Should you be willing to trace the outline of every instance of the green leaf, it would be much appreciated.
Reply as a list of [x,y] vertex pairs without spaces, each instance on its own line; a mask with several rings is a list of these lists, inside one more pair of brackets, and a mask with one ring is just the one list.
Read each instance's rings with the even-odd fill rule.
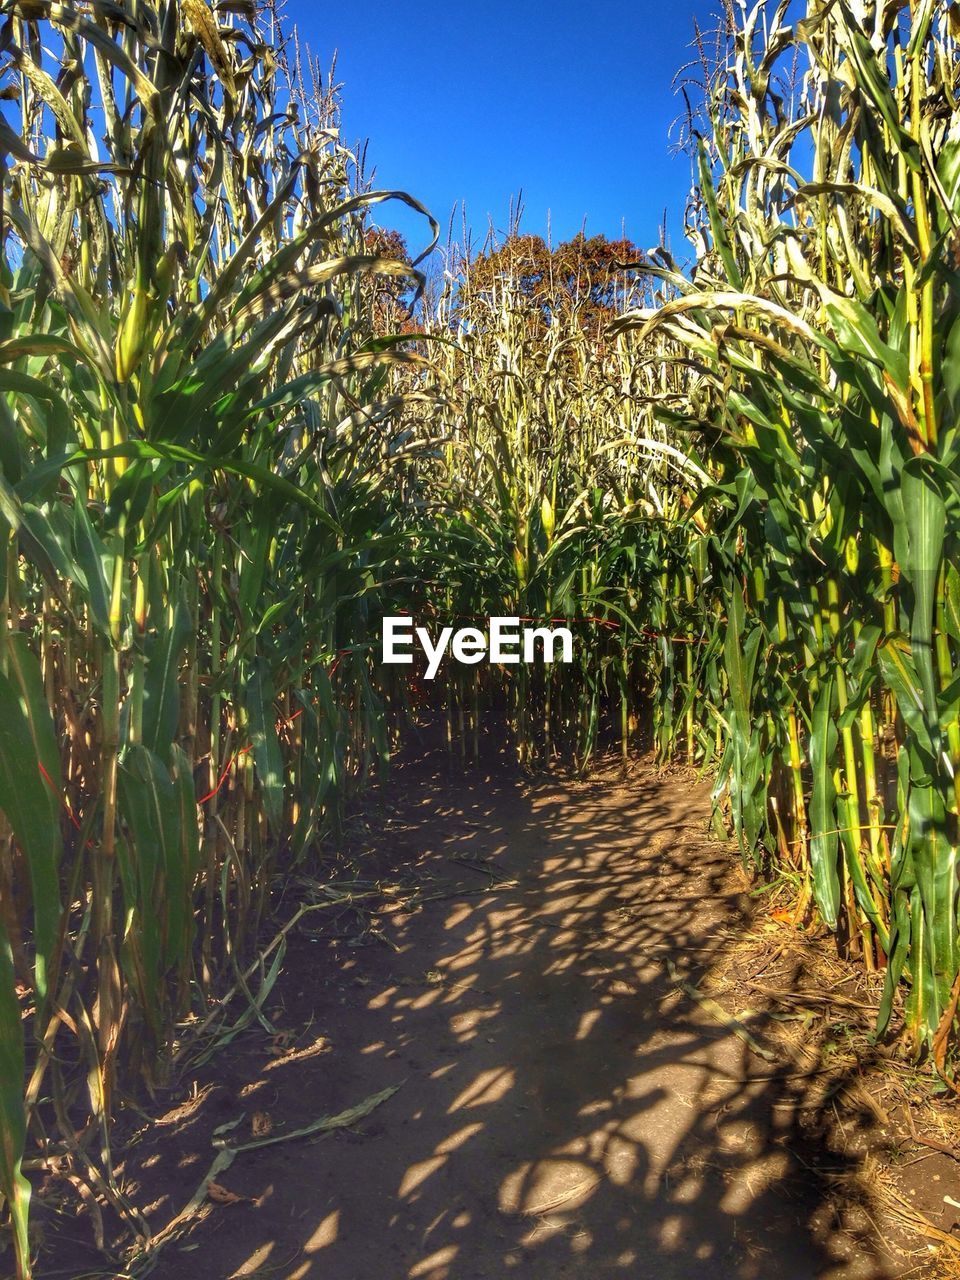
[[180,958],[172,953],[168,926],[170,909],[166,892],[168,868],[181,865],[179,811],[173,783],[164,764],[147,748],[136,743],[127,748],[118,771],[118,795],[120,811],[131,839],[118,842],[118,860],[120,865],[128,924],[124,940],[125,953],[132,976],[139,986],[143,1009],[156,1036],[160,1036],[162,1003],[161,978]]
[[79,569],[86,587],[86,599],[94,625],[105,639],[110,635],[110,593],[107,552],[88,515],[85,501],[78,499],[74,504],[73,545]]
[[6,932],[0,922],[0,1187],[10,1212],[18,1274],[24,1280],[30,1276],[30,1247],[28,1233],[28,1217],[31,1188],[21,1169],[26,1139],[26,1121],[24,1097],[25,1069],[25,1047],[20,1005],[17,997],[15,974],[11,948]]
[[721,258],[729,283],[737,290],[742,288],[743,282],[727,232],[726,224],[720,213],[705,144],[701,139],[698,146],[698,167],[700,186],[706,204],[714,245]]
[[45,1000],[52,975],[50,969],[59,931],[61,910],[59,880],[59,866],[62,853],[61,819],[62,795],[59,755],[54,727],[44,695],[42,675],[37,660],[29,650],[25,636],[13,633],[7,635],[7,674],[0,672],[0,802],[26,860],[30,876],[34,910],[35,980],[38,999]]
[[144,680],[143,729],[143,744],[162,760],[167,757],[175,736],[179,717],[180,697],[179,675],[181,659],[187,644],[191,629],[189,610],[181,599],[176,604],[170,624],[151,642],[147,656]]
[[931,473],[918,458],[904,468],[901,484],[904,515],[908,536],[908,551],[901,565],[903,576],[911,585],[913,596],[910,631],[912,654],[924,696],[923,714],[932,739],[938,739],[937,684],[933,651],[933,627],[936,596],[946,528],[946,509],[943,497]]
[[[912,1005],[918,1042],[930,1043],[948,1002],[960,959],[958,944],[958,850],[949,838],[947,810],[938,787],[913,784],[909,796],[910,847],[916,879],[916,888],[922,907],[922,923],[915,921],[913,933],[915,953],[912,959],[914,993]],[[923,949],[916,946],[922,930]]]
[[183,975],[189,970],[195,924],[192,902],[194,882],[199,871],[201,855],[196,793],[187,755],[175,744],[171,750],[172,776],[175,793],[175,817],[178,838],[168,851],[166,866],[167,952],[170,962],[178,964]]
[[246,685],[246,706],[249,719],[254,759],[268,822],[275,836],[281,831],[283,812],[283,763],[277,735],[273,687],[264,660],[258,656],[253,662],[251,674]]
[[814,708],[809,747],[812,776],[812,784],[809,814],[811,831],[810,854],[814,896],[824,922],[830,929],[836,929],[841,896],[838,863],[838,840],[836,806],[837,795],[833,775],[833,759],[837,743],[837,730],[832,717],[835,683],[832,675],[822,688]]
[[894,635],[884,640],[877,650],[884,681],[896,698],[897,707],[904,721],[914,736],[916,743],[932,763],[934,749],[925,712],[924,700],[919,678],[910,648],[902,636]]

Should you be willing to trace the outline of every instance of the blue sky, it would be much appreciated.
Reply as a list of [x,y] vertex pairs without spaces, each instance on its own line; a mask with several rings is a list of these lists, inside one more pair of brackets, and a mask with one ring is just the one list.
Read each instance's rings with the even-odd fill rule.
[[[655,245],[665,208],[675,255],[686,257],[679,221],[691,174],[687,157],[670,155],[669,127],[683,105],[671,81],[690,56],[695,20],[710,29],[717,0],[639,0],[631,4],[488,0],[488,4],[401,3],[391,0],[321,4],[314,0],[288,0],[285,12],[325,68],[338,50],[337,80],[343,82],[343,139],[369,139],[368,166],[376,167],[378,187],[402,187],[427,205],[446,229],[454,203],[465,202],[468,223],[481,238],[491,218],[498,231],[507,227],[511,198],[523,192],[523,230],[545,234],[548,214],[555,242],[578,232],[586,216],[588,232],[619,236],[622,228],[642,249]],[[403,230],[413,247],[423,235],[399,209],[378,219]]]

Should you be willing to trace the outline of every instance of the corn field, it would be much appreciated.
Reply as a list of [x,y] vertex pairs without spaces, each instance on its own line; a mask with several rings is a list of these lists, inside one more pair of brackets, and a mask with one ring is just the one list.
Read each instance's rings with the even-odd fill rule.
[[[31,1276],[30,1179],[59,1168],[99,1219],[105,1206],[128,1223],[137,1253],[150,1251],[146,1223],[113,1174],[109,1140],[118,1093],[166,1079],[185,1044],[201,1045],[218,1015],[228,1038],[258,1018],[284,952],[257,959],[278,886],[338,834],[345,810],[428,712],[441,717],[450,754],[469,767],[493,727],[527,770],[567,762],[583,772],[603,745],[692,762],[715,779],[715,822],[757,871],[792,883],[796,924],[822,923],[843,953],[886,975],[878,1030],[952,1082],[960,972],[957,859],[960,794],[960,82],[955,9],[933,0],[730,9],[688,126],[695,180],[685,215],[696,263],[683,270],[664,245],[624,265],[608,323],[523,289],[510,262],[491,284],[452,246],[423,293],[438,226],[411,194],[371,190],[337,129],[337,96],[270,7],[191,0],[2,0],[0,358],[0,1179],[20,1279]],[[438,623],[500,615],[567,621],[579,639],[572,665],[445,668],[427,693],[378,661],[381,618],[402,611]],[[378,251],[377,228],[398,200],[423,215],[423,250],[412,262]],[[244,993],[244,1014],[217,1013],[226,987]]]

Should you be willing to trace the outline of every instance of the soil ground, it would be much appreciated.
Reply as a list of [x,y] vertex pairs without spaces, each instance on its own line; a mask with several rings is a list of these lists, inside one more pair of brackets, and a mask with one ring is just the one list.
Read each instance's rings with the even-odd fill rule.
[[[933,1272],[895,1247],[878,1189],[895,1183],[909,1204],[922,1203],[948,1235],[958,1216],[942,1196],[960,1197],[955,1160],[926,1148],[891,1172],[900,1148],[883,1103],[842,1100],[860,1071],[857,1052],[844,1056],[838,1024],[765,1000],[766,1017],[732,1019],[719,995],[781,975],[788,947],[745,955],[741,941],[756,922],[756,906],[732,848],[707,837],[708,786],[639,765],[627,780],[603,770],[589,781],[520,779],[504,771],[457,774],[430,760],[401,768],[374,796],[358,841],[366,850],[359,874],[375,879],[375,911],[354,902],[306,917],[295,931],[266,1009],[281,1035],[254,1024],[203,1066],[186,1072],[166,1114],[130,1133],[120,1174],[155,1233],[189,1202],[211,1166],[215,1128],[237,1122],[228,1141],[282,1136],[394,1088],[368,1115],[343,1128],[241,1151],[176,1237],[157,1254],[152,1274],[164,1280],[220,1280],[253,1276],[278,1280],[598,1280],[608,1276],[636,1280],[884,1280]],[[83,1221],[53,1215],[48,1202],[40,1278],[103,1271],[86,1251]]]

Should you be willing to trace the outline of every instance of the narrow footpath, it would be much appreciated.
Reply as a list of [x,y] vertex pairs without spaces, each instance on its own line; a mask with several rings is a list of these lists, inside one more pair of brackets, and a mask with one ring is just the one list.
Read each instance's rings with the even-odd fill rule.
[[707,837],[707,786],[641,769],[624,782],[612,770],[585,782],[456,775],[421,764],[400,769],[366,835],[385,865],[417,875],[425,900],[417,910],[387,908],[366,931],[342,914],[336,935],[294,936],[268,1010],[286,1033],[273,1039],[255,1026],[198,1075],[198,1115],[182,1110],[137,1159],[164,1164],[168,1192],[150,1215],[158,1228],[199,1182],[211,1156],[198,1157],[194,1125],[240,1121],[239,1133],[278,1136],[397,1088],[363,1118],[331,1133],[268,1145],[239,1154],[191,1230],[161,1251],[154,1274],[166,1280],[267,1276],[280,1280],[601,1280],[878,1280],[898,1274],[875,1244],[868,1223],[853,1229],[830,1202],[828,1184],[845,1172],[835,1153],[810,1151],[796,1120],[803,1098],[793,1074],[758,1056],[694,991],[743,928],[750,903],[733,849]]

